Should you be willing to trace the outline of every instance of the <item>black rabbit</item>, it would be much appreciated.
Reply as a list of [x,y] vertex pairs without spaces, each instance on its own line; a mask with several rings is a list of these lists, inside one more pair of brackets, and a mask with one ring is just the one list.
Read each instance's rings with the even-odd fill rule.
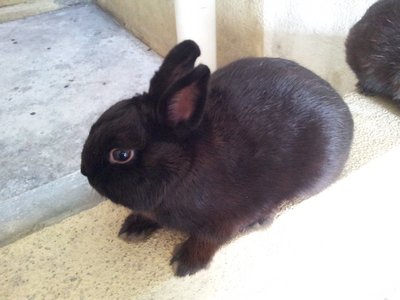
[[271,58],[247,58],[236,61],[210,75],[209,69],[205,65],[193,66],[201,51],[193,41],[186,40],[172,49],[151,81],[149,92],[117,103],[106,111],[93,125],[83,149],[81,171],[97,191],[114,202],[132,209],[133,213],[126,220],[119,234],[130,237],[147,236],[160,227],[177,229],[189,234],[188,240],[177,248],[171,262],[175,263],[177,275],[182,276],[193,273],[207,266],[218,249],[240,231],[250,225],[270,218],[282,204],[299,197],[303,198],[320,191],[334,181],[341,171],[348,156],[353,134],[353,121],[347,106],[329,84],[310,71],[291,61]]
[[400,0],[381,0],[372,5],[365,14],[351,29],[346,41],[346,58],[348,63],[358,78],[357,86],[359,91],[367,95],[374,95],[387,97],[393,99],[394,102],[400,105]]

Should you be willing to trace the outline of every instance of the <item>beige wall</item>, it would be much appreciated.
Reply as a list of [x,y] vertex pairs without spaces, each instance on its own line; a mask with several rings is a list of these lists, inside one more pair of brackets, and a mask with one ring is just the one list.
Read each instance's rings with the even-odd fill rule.
[[217,64],[220,67],[241,57],[250,56],[263,56],[263,50],[263,0],[251,0],[247,1],[241,0],[216,0],[217,40]]
[[[355,77],[347,65],[345,59],[344,41],[351,26],[363,15],[365,11],[375,0],[277,0],[216,0],[217,54],[217,65],[220,67],[238,58],[248,56],[260,56],[281,57],[294,60],[310,69],[328,81],[342,94],[354,90]],[[137,0],[133,1],[113,0],[98,0],[101,6],[108,10],[138,37],[163,56],[176,44],[174,0]]]
[[332,84],[342,94],[353,90],[356,79],[345,61],[345,50],[344,43],[350,28],[364,13],[367,8],[377,0],[280,0],[264,0],[264,47],[266,56],[282,57],[294,60],[312,70]]
[[[217,44],[217,62],[219,67],[240,57],[247,56],[259,56],[263,55],[263,47],[262,6],[263,0],[216,0]],[[133,1],[115,0],[98,0],[99,5],[113,15],[127,28],[136,36],[160,54],[164,56],[176,43],[176,39],[174,0],[137,0]]]
[[133,32],[133,34],[161,55],[165,55],[176,43],[176,37],[175,16],[173,0],[137,0],[133,1],[119,0],[98,0],[99,5],[113,15],[128,29]]

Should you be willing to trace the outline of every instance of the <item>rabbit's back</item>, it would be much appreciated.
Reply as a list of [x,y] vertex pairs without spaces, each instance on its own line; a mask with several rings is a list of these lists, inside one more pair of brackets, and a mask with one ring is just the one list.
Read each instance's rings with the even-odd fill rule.
[[214,73],[210,81],[208,103],[206,109],[206,115],[214,126],[214,131],[221,140],[221,152],[225,157],[231,155],[230,161],[245,161],[247,168],[241,165],[238,171],[252,173],[254,166],[269,191],[277,189],[277,194],[284,195],[283,189],[297,194],[301,189],[319,190],[326,186],[340,173],[347,158],[352,138],[353,124],[351,115],[345,103],[329,84],[310,71],[291,61],[275,58],[248,58],[237,61]]

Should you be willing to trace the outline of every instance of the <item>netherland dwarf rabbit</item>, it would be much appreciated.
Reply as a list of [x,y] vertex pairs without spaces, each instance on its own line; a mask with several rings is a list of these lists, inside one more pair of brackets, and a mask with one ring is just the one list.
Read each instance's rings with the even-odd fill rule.
[[272,217],[275,211],[285,202],[295,198],[309,196],[320,191],[334,181],[340,173],[348,156],[353,134],[353,121],[347,106],[329,84],[310,71],[291,61],[275,58],[247,58],[236,61],[220,69],[211,75],[208,67],[204,65],[193,66],[201,51],[195,42],[187,40],[173,47],[151,81],[149,91],[117,103],[108,109],[93,125],[83,149],[81,171],[97,191],[114,202],[129,207],[133,211],[121,228],[120,235],[127,237],[145,237],[161,227],[176,229],[187,233],[190,237],[176,249],[172,259],[178,276],[192,274],[208,265],[217,250],[237,233],[248,226]]
[[346,56],[347,62],[356,75],[358,79],[357,87],[360,92],[369,95],[374,95],[387,97],[391,99],[400,106],[400,0],[381,0],[372,5],[365,14],[351,29],[346,41]]

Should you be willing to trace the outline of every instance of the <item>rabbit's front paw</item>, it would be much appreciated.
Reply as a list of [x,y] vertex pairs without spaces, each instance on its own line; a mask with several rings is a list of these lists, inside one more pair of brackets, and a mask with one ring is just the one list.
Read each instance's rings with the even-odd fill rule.
[[191,275],[197,272],[202,269],[206,268],[212,259],[213,256],[218,247],[213,243],[207,241],[201,240],[197,238],[192,236],[186,241],[182,244],[177,246],[175,249],[174,254],[170,262],[173,268],[176,275],[182,277],[187,275]]
[[160,225],[157,223],[140,215],[132,214],[127,217],[122,226],[119,232],[118,236],[122,239],[128,242],[132,242],[137,241],[144,240],[150,236],[153,232],[160,228]]

